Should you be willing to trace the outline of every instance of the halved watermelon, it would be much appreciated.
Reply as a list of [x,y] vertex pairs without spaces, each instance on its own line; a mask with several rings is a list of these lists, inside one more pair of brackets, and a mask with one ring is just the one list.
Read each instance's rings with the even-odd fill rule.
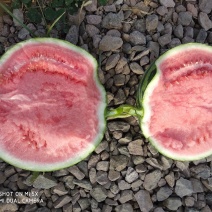
[[48,38],[38,38],[19,43],[7,51],[2,57],[0,61],[0,157],[4,160],[11,164],[24,169],[39,171],[47,171],[59,169],[72,165],[80,161],[91,153],[102,139],[105,128],[105,116],[106,98],[105,91],[99,82],[96,71],[97,67],[97,62],[89,53],[67,42],[56,39]]
[[193,43],[178,46],[168,51],[157,60],[146,73],[140,85],[138,96],[138,105],[143,108],[143,117],[140,118],[140,123],[144,136],[149,139],[158,151],[171,158],[178,160],[195,160],[200,159],[212,154],[212,47],[206,45]]

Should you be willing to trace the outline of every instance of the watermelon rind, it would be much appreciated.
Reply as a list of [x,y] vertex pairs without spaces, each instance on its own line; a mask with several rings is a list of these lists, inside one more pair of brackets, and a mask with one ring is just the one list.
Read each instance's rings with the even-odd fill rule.
[[[70,42],[62,40],[55,38],[33,38],[16,44],[7,50],[7,51],[0,59],[0,66],[6,61],[7,61],[14,52],[20,49],[25,47],[26,43],[31,45],[40,43],[51,44],[56,44],[62,47],[67,48],[80,54],[89,60],[93,66],[94,72],[93,77],[97,87],[100,92],[101,96],[101,101],[99,104],[97,114],[99,122],[99,126],[98,133],[92,143],[88,147],[75,157],[71,158],[66,161],[52,164],[40,163],[29,161],[23,161],[0,149],[0,155],[1,159],[8,163],[12,165],[26,170],[35,171],[43,171],[41,172],[53,171],[65,168],[73,165],[81,161],[86,158],[92,153],[102,140],[106,129],[106,121],[105,119],[107,102],[106,101],[106,93],[104,88],[100,82],[98,76],[97,67],[98,69],[98,64],[95,58],[89,53],[83,49],[70,43]],[[86,110],[86,105],[85,108]]]
[[[162,154],[166,156],[175,160],[184,161],[190,161],[197,160],[210,156],[212,153],[212,148],[206,149],[204,153],[199,154],[195,155],[185,155],[183,156],[172,151],[170,151],[162,146],[154,137],[151,133],[149,129],[149,122],[151,115],[151,109],[149,105],[149,103],[151,96],[159,81],[161,74],[161,70],[159,69],[159,65],[165,60],[170,57],[171,57],[177,53],[182,52],[187,49],[191,49],[193,48],[194,50],[198,48],[201,50],[205,50],[207,52],[211,52],[212,54],[212,47],[205,44],[195,43],[190,43],[186,44],[183,44],[176,47],[166,52],[155,61],[153,65],[146,71],[149,72],[148,71],[154,74],[154,77],[146,77],[146,75],[148,76],[148,72],[144,76],[143,81],[145,81],[144,88],[141,82],[138,95],[138,104],[143,110],[143,116],[139,120],[143,135],[147,138],[154,147]],[[145,85],[147,80],[150,80],[147,87],[146,85]],[[149,76],[151,75],[150,73]]]

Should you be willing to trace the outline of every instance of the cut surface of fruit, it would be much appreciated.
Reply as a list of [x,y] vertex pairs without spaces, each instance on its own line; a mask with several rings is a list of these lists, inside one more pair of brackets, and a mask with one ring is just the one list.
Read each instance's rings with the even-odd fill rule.
[[47,171],[59,169],[75,164],[90,154],[101,140],[103,136],[105,128],[105,120],[104,116],[106,104],[104,88],[99,83],[96,71],[97,65],[96,60],[88,53],[78,47],[57,39],[47,38],[33,39],[17,44],[5,53],[0,60],[0,154],[2,159],[18,167],[25,169],[41,171]]
[[195,44],[191,43],[178,46],[162,55],[155,63],[157,71],[154,77],[145,90],[142,102],[144,113],[143,119],[141,121],[141,126],[144,134],[160,152],[174,159],[181,160],[194,160],[202,158],[212,154],[212,47],[201,44]]

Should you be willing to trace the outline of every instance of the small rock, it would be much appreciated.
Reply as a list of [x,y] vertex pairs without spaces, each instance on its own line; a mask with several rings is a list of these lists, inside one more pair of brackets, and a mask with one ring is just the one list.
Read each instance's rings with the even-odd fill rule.
[[123,192],[122,190],[119,200],[121,204],[125,203],[133,199],[133,192],[130,190],[124,190]]
[[119,155],[115,156],[112,156],[110,160],[110,169],[117,170],[115,171],[120,171],[126,168],[126,167],[128,163],[128,157],[124,155]]
[[161,16],[163,16],[168,13],[168,11],[167,7],[163,6],[159,6],[156,11],[157,11],[157,13]]
[[60,196],[67,194],[68,192],[65,188],[64,184],[61,182],[53,188],[53,191],[54,193],[59,195]]
[[79,185],[78,186],[87,190],[91,190],[92,188],[92,186],[90,182],[86,180],[75,180],[77,179],[73,180],[73,182],[75,185]]
[[122,27],[122,21],[124,20],[124,16],[123,11],[120,11],[118,14],[114,13],[110,13],[105,16],[102,21],[102,27],[108,29],[119,29],[119,31]]
[[92,39],[93,37],[93,44],[94,48],[98,48],[99,46],[99,44],[101,40],[101,35],[97,34],[93,35]]
[[22,40],[26,39],[29,34],[29,31],[27,29],[23,28],[18,32],[18,38]]
[[101,186],[97,186],[93,188],[90,192],[91,196],[98,202],[101,202],[105,200],[107,196],[107,192],[105,188]]
[[203,179],[208,179],[210,176],[210,170],[209,166],[208,166],[205,164],[200,164],[196,166],[195,166],[190,169],[192,173],[193,172],[195,175],[195,176]]
[[105,66],[105,70],[109,70],[115,67],[117,64],[120,58],[120,54],[113,54],[109,57],[108,58]]
[[181,39],[182,37],[183,39],[183,26],[180,24],[176,26],[174,30],[174,34],[176,37]]
[[96,166],[97,163],[100,159],[100,155],[97,154],[97,155],[92,154],[88,162],[88,169],[89,169]]
[[163,170],[167,170],[167,169],[171,168],[172,164],[173,164],[173,160],[164,156],[161,156],[161,160],[163,168]]
[[146,38],[143,33],[142,33],[138,31],[134,31],[130,33],[129,37],[129,41],[134,45],[141,45],[146,44]]
[[131,185],[124,180],[122,180],[118,182],[118,186],[120,190],[123,190],[130,189]]
[[104,185],[108,183],[109,181],[107,172],[103,171],[98,171],[97,174],[96,178],[98,179],[96,180],[100,185]]
[[102,141],[97,147],[95,150],[96,153],[99,154],[108,148],[108,142],[106,141]]
[[192,16],[191,12],[187,11],[185,12],[180,12],[178,16],[178,24],[180,24],[184,26],[188,26],[191,22],[192,20]]
[[171,197],[167,199],[164,201],[164,204],[166,208],[172,211],[177,211],[177,210],[182,204],[181,199],[177,197]]
[[212,28],[212,21],[211,21],[206,13],[200,12],[198,18],[199,23],[206,31]]
[[130,124],[126,122],[120,121],[112,121],[108,123],[108,127],[109,131],[113,132],[114,131],[120,131],[127,132],[130,128]]
[[160,164],[159,163],[157,159],[155,158],[148,158],[147,157],[146,162],[153,167],[157,168],[161,170],[163,169],[163,166]]
[[115,212],[133,212],[134,211],[132,205],[128,203],[124,203],[124,204],[119,205],[115,207]]
[[130,62],[130,69],[131,69],[133,73],[140,75],[142,75],[144,72],[142,67],[136,62],[132,62],[131,64]]
[[191,181],[185,179],[181,177],[179,180],[177,180],[175,188],[175,192],[178,196],[182,198],[182,197],[191,195],[193,193],[193,189]]
[[145,19],[138,19],[136,20],[135,21],[133,26],[133,30],[134,28],[137,32],[138,31],[142,33],[146,31],[146,24]]
[[138,204],[140,209],[142,212],[146,212],[150,211],[153,207],[153,204],[151,199],[150,194],[148,191],[144,190],[141,190],[134,195],[134,196]]
[[158,16],[154,14],[150,15],[148,15],[146,19],[146,28],[148,32],[152,32],[152,31],[156,30],[156,29],[158,25]]
[[96,174],[96,169],[95,168],[91,168],[89,171],[89,177],[90,181],[92,184],[96,183],[96,177],[97,179]]
[[100,31],[96,26],[88,24],[86,26],[86,31],[90,37],[94,37],[92,36],[99,34]]
[[112,212],[112,206],[107,205],[103,205],[102,212]]
[[203,186],[201,181],[195,178],[191,178],[190,180],[192,184],[194,194],[195,193],[200,193],[204,192]]
[[131,141],[128,145],[128,149],[130,154],[133,155],[138,155],[142,156],[143,155],[142,140],[136,139],[138,140]]
[[187,11],[186,10],[186,9],[183,5],[179,4],[181,5],[176,6],[175,11],[178,13]]
[[[24,18],[22,9],[13,9],[13,14],[22,24],[24,22]],[[17,20],[13,18],[14,25],[18,27],[22,25],[17,21]]]
[[97,163],[96,169],[100,171],[108,171],[109,165],[109,161],[101,161]]
[[165,212],[162,207],[158,207],[154,209],[154,212]]
[[109,170],[108,177],[110,181],[115,181],[120,178],[120,172],[113,170]]
[[110,29],[112,30],[107,31],[106,35],[116,37],[121,37],[121,35],[120,31],[115,29]]
[[189,37],[193,38],[194,34],[194,29],[195,28],[188,26],[184,28],[184,37]]
[[92,12],[98,11],[97,10],[97,0],[92,0],[90,5],[89,3],[85,8],[87,11]]
[[126,96],[124,90],[120,88],[119,90],[118,88],[118,90],[114,97],[114,105],[118,105],[123,104],[126,100]]
[[61,208],[62,207],[71,201],[72,198],[70,196],[66,195],[64,196],[62,196],[57,199],[54,203],[53,206],[54,204],[54,208]]
[[159,45],[163,47],[171,42],[171,34],[166,34],[164,35],[163,35],[158,38],[158,43],[161,44]]
[[7,178],[1,170],[0,172],[0,184],[3,184],[4,182]]
[[116,12],[116,8],[115,4],[110,4],[112,5],[105,5],[104,8],[105,12]]
[[123,41],[122,39],[118,37],[108,36],[107,35],[103,37],[99,44],[99,49],[102,51],[114,51],[118,49],[123,45]]
[[177,38],[173,38],[171,42],[169,43],[169,47],[173,48],[181,44],[181,43],[180,39]]
[[78,201],[78,202],[80,206],[81,210],[83,210],[87,209],[90,205],[90,201],[86,198],[80,198]]
[[138,179],[138,174],[133,168],[129,167],[128,166],[127,172],[125,178],[125,180],[129,183],[131,183]]
[[114,85],[118,87],[121,86],[125,85],[126,77],[124,74],[118,74],[114,76]]
[[79,29],[76,25],[72,25],[69,30],[66,36],[65,40],[69,41],[71,43],[76,45],[78,41],[79,33]]
[[160,4],[166,7],[174,7],[175,6],[175,2],[172,0],[160,0],[160,2],[159,0]]
[[208,14],[211,12],[212,8],[212,1],[204,0],[199,0],[199,7],[200,11],[201,11]]
[[74,189],[75,186],[73,182],[74,177],[72,176],[65,176],[63,179],[64,184],[65,182],[66,187],[71,188],[69,189]]
[[101,23],[102,19],[102,17],[98,15],[87,15],[86,18],[88,24],[97,25]]
[[185,204],[187,207],[191,207],[194,206],[195,200],[193,197],[186,197],[185,200]]
[[68,170],[73,176],[79,180],[82,180],[85,176],[85,174],[79,170],[79,168],[75,165],[70,167],[69,166]]
[[204,43],[207,37],[207,33],[204,29],[200,29],[200,30],[197,36],[196,41],[196,42],[200,43]]
[[147,167],[143,164],[138,164],[136,167],[136,172],[141,173],[143,173],[147,171]]
[[196,7],[192,4],[188,3],[187,5],[187,9],[190,13],[191,11],[192,16],[195,18],[197,18],[198,14],[198,11]]
[[16,173],[16,171],[13,166],[7,166],[4,171],[4,174],[7,178],[11,176]]
[[149,191],[157,187],[157,184],[161,178],[162,174],[160,170],[155,170],[146,175],[144,181],[143,185],[145,189]]
[[56,179],[50,176],[45,175],[41,175],[41,174],[34,180],[33,185],[33,187],[36,188],[48,189],[53,187],[57,185]]
[[157,195],[157,200],[159,201],[163,201],[167,199],[172,193],[172,190],[167,186],[163,186],[165,187],[161,187],[158,191],[156,195]]
[[18,211],[18,205],[14,203],[1,203],[0,206],[0,212],[9,212]]

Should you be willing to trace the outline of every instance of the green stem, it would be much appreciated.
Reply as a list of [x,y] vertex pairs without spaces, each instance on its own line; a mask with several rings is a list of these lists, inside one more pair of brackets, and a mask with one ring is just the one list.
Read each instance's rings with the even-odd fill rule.
[[33,171],[31,179],[32,184],[38,176],[39,176],[40,172],[34,171]]
[[132,116],[135,116],[141,118],[143,115],[143,110],[129,105],[122,105],[115,109],[108,109],[106,113],[106,116],[107,120],[119,118],[124,118]]
[[49,28],[47,32],[47,35],[49,38],[50,34],[50,33],[55,24],[56,24],[65,13],[65,10],[53,23]]

